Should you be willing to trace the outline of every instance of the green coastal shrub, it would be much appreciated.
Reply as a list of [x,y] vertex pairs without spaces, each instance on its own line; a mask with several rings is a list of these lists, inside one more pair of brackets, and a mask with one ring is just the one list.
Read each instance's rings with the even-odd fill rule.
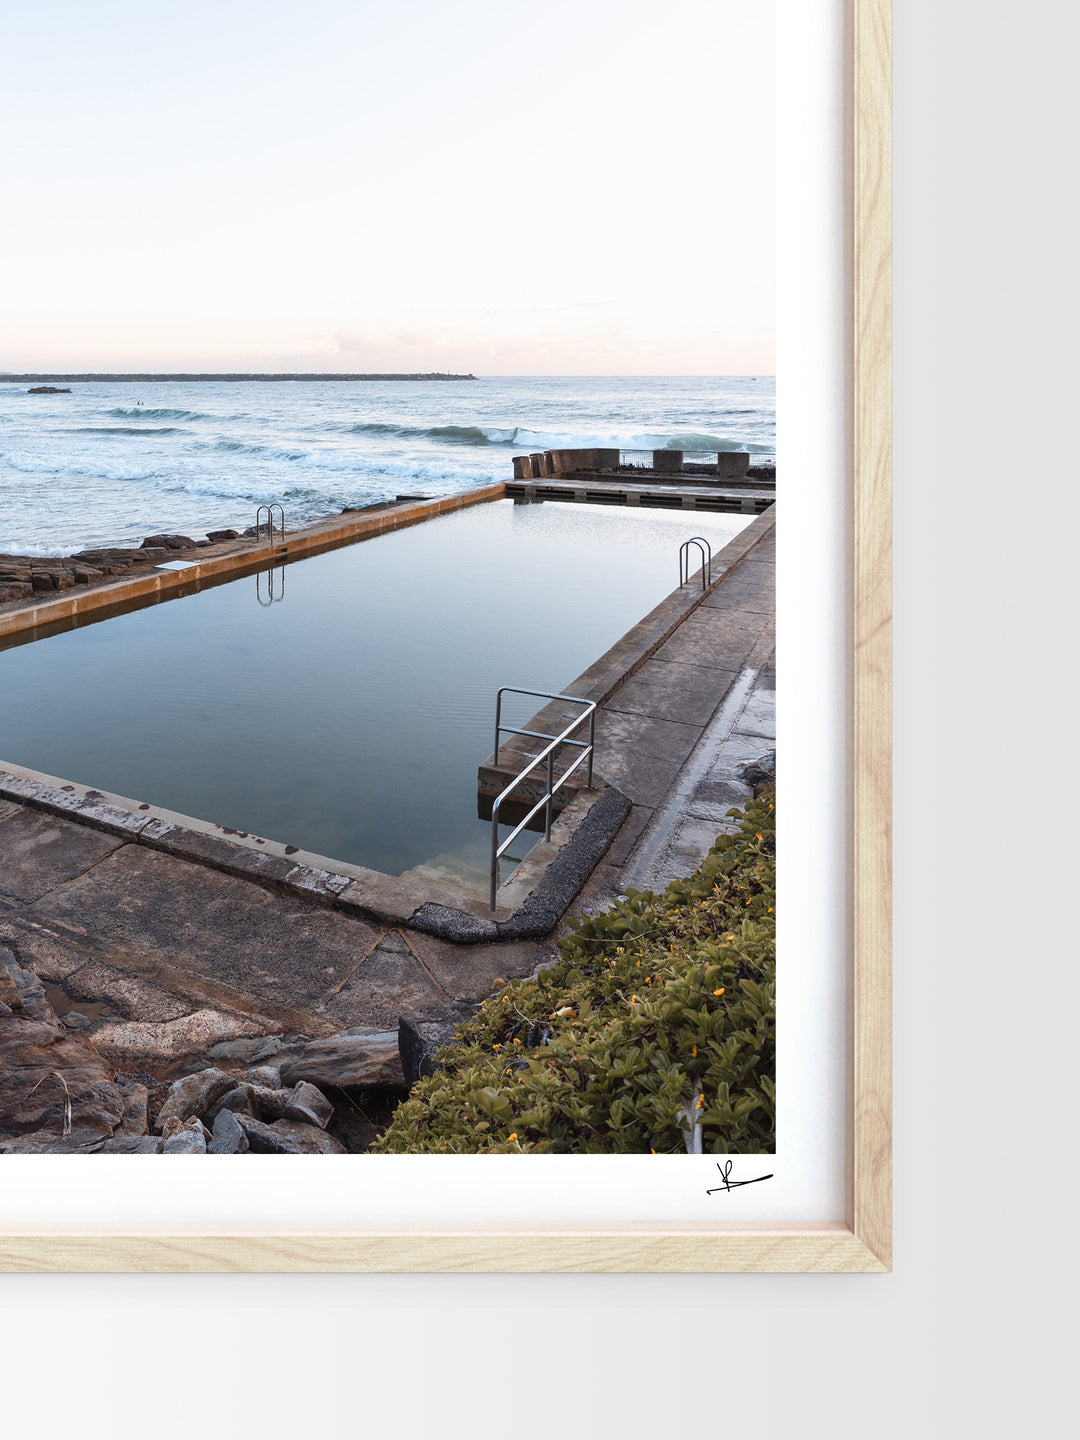
[[573,934],[559,942],[559,961],[533,979],[500,982],[497,992],[439,1055],[442,1069],[417,1083],[374,1148],[387,1153],[685,1153],[689,1149],[715,1154],[770,1153],[774,1147],[775,869],[774,794],[766,794],[747,804],[736,836],[721,836],[694,876],[672,883],[663,894],[631,891],[611,909],[574,922]]

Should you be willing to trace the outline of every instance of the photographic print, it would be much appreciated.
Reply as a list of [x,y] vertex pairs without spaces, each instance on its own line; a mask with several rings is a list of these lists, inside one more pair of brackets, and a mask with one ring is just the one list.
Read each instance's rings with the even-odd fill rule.
[[428,1186],[453,1157],[631,1157],[692,1165],[703,1204],[769,1190],[785,1098],[776,1005],[792,949],[778,951],[776,561],[778,487],[803,471],[776,443],[776,12],[771,0],[684,0],[672,6],[328,3],[313,11],[286,2],[167,10],[61,5],[13,21],[4,107],[29,142],[14,152],[12,247],[0,356],[0,1167],[65,1155],[93,1172],[185,1155],[184,1185],[250,1184],[266,1157],[292,1156],[306,1187],[429,1156]]

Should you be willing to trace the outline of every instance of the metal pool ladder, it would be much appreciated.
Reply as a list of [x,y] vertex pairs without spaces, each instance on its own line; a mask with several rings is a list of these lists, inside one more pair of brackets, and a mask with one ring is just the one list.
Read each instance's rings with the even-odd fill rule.
[[679,553],[679,583],[680,587],[689,582],[691,577],[690,562],[690,547],[695,545],[702,556],[702,585],[703,593],[711,584],[712,547],[706,537],[696,536],[690,538],[681,545]]
[[[284,540],[285,530],[284,514],[282,505],[276,502],[266,505],[260,505],[257,512],[256,527],[256,538],[261,534],[263,526],[263,513],[267,513],[266,528],[269,543],[273,544],[275,528]],[[279,524],[275,527],[274,517],[276,511],[280,518]]]
[[[494,800],[492,810],[489,905],[493,912],[496,908],[496,894],[498,886],[498,866],[500,858],[540,809],[545,807],[545,840],[551,840],[553,797],[582,762],[587,762],[586,787],[592,789],[596,702],[553,692],[542,692],[503,685],[497,692],[493,762],[497,767],[501,734],[513,734],[546,740],[550,743],[515,778]],[[586,707],[558,736],[501,724],[502,699],[506,692],[566,702]],[[501,845],[498,841],[500,807],[522,781],[542,764],[546,764],[546,792]],[[563,744],[579,748],[581,753],[556,781],[553,768],[555,751]],[[587,742],[569,737],[588,720],[590,737]]]
[[[256,592],[259,605],[266,608],[275,603],[279,603],[284,600],[285,576],[285,566],[281,564],[256,573]],[[264,596],[264,580],[265,582],[265,599]]]

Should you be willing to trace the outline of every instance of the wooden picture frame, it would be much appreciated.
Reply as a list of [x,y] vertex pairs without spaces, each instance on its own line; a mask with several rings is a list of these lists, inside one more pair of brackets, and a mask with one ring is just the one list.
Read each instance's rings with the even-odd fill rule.
[[851,920],[847,1204],[843,1223],[740,1225],[690,1223],[426,1228],[184,1225],[0,1227],[0,1270],[10,1272],[883,1272],[891,1266],[891,968],[890,935],[891,596],[890,47],[891,0],[848,0],[846,4],[850,383],[850,733],[848,750]]

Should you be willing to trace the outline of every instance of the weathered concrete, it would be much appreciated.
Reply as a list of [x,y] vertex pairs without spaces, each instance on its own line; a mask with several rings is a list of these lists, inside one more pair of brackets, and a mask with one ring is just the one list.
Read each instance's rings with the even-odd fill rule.
[[122,842],[98,831],[9,804],[0,814],[0,882],[4,893],[15,899],[30,901],[39,899],[55,886],[78,876],[116,850]]

